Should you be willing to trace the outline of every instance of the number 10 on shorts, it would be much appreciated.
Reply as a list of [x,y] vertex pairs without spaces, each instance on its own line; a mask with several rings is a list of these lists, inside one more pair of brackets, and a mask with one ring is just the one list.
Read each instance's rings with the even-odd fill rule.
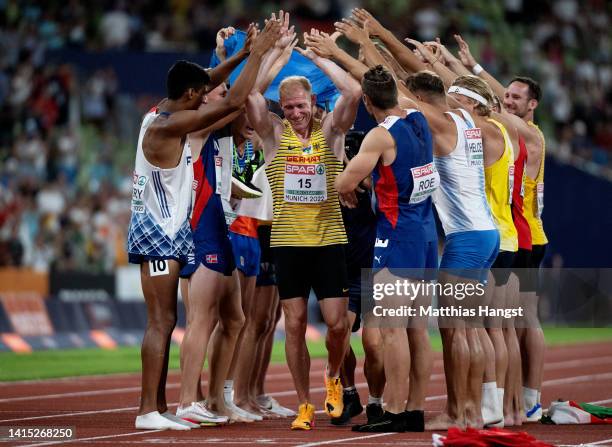
[[149,270],[150,276],[154,276],[169,275],[169,268],[168,261],[164,259],[158,259],[154,260],[149,260]]

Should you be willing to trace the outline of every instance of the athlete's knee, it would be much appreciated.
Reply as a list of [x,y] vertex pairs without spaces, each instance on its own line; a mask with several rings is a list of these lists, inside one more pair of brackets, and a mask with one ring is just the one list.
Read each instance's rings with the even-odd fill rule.
[[165,335],[171,333],[176,325],[177,321],[177,317],[176,313],[162,313],[151,316],[149,316],[148,326],[149,328],[160,332]]
[[285,330],[287,334],[296,335],[300,335],[305,334],[307,326],[307,318],[301,318],[297,316],[290,317],[286,316],[285,321]]
[[348,318],[339,318],[329,324],[328,325],[328,334],[333,337],[339,337],[339,338],[343,337],[348,333],[349,329],[349,325]]
[[382,355],[382,351],[383,347],[382,338],[380,337],[372,337],[368,338],[363,336],[362,343],[366,357],[375,358],[379,355]]
[[244,314],[241,309],[237,312],[234,312],[233,314],[219,320],[220,327],[223,332],[233,335],[239,334],[245,324],[246,319]]
[[257,319],[253,319],[248,323],[251,334],[257,338],[261,338],[270,331],[273,324],[273,322],[266,318]]

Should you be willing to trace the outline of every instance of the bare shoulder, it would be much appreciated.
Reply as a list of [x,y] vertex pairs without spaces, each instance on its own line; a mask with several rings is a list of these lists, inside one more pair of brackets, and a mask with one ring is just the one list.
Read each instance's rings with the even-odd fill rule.
[[380,126],[376,126],[367,133],[362,143],[362,148],[368,150],[376,150],[376,148],[381,148],[380,151],[389,147],[395,147],[395,142],[390,132],[385,128]]

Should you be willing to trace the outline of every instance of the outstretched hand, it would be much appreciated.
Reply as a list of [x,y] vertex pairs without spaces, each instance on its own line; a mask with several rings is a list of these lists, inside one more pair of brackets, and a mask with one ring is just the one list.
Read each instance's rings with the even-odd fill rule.
[[244,46],[244,50],[248,53],[252,50],[253,43],[255,39],[259,33],[258,25],[255,23],[250,23],[248,28],[247,31],[247,35]]
[[334,57],[335,52],[339,50],[335,40],[341,33],[336,32],[331,35],[323,32],[317,33],[305,34],[304,37],[306,46],[312,50],[317,56],[330,59]]
[[252,47],[252,51],[260,51],[262,55],[273,46],[279,40],[281,33],[281,24],[279,20],[273,19],[268,19],[266,23],[264,30],[256,37],[254,43]]
[[354,8],[352,11],[352,19],[361,26],[365,28],[367,23],[367,28],[369,32],[369,36],[373,36],[377,37],[383,34],[387,30],[382,25],[371,13],[366,10],[362,8]]
[[475,59],[472,55],[469,46],[458,33],[454,37],[457,42],[459,46],[458,56],[462,64],[466,67],[471,70],[477,63]]
[[439,60],[435,56],[424,44],[417,40],[409,38],[405,38],[404,40],[415,47],[422,57],[427,63],[433,64]]
[[235,28],[230,26],[231,27],[226,27],[222,28],[217,32],[216,37],[216,44],[217,48],[225,46],[224,45],[224,41],[230,37],[235,34],[236,31]]
[[360,44],[365,41],[369,40],[369,35],[367,30],[357,25],[357,23],[349,19],[343,18],[341,22],[335,22],[334,26],[335,26],[336,31],[342,33],[346,38],[355,43]]

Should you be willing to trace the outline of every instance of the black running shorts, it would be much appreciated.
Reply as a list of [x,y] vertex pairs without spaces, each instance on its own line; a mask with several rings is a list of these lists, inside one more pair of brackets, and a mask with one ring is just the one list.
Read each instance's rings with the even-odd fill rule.
[[318,300],[334,297],[347,297],[349,290],[345,257],[344,245],[334,245],[315,247],[274,247],[273,251],[276,270],[276,276],[280,299],[287,299],[299,297],[308,298],[311,287],[314,291]]

